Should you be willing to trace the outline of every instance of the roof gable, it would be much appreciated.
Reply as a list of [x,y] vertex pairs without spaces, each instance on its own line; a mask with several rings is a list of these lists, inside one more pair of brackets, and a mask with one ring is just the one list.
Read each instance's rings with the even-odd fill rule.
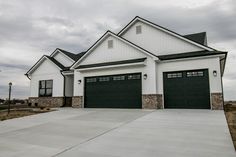
[[53,58],[49,56],[44,55],[44,56],[41,57],[36,63],[37,64],[35,64],[30,68],[26,74],[26,75],[30,75],[31,74],[40,66],[41,66],[42,63],[46,60],[47,60],[54,64],[58,69],[59,70],[63,70],[65,67],[63,65]]
[[66,57],[70,59],[72,61],[76,61],[77,59],[77,55],[73,53],[67,51],[59,48],[55,48],[57,49],[55,50],[54,51],[50,56],[50,57],[54,57],[57,53],[61,53],[62,54]]
[[196,46],[205,50],[212,51],[214,51],[214,49],[205,45],[199,43],[193,40],[191,40],[187,38],[186,37],[179,34],[168,29],[151,22],[138,16],[136,16],[133,20],[124,27],[118,34],[119,36],[123,36],[135,23],[139,21],[152,27],[159,30],[164,32],[170,35],[187,42],[188,43]]
[[77,68],[75,67],[82,62],[85,58],[89,56],[92,51],[94,50],[110,36],[122,42],[127,45],[128,45],[133,48],[138,50],[147,55],[155,58],[158,59],[155,55],[148,51],[142,48],[127,40],[123,38],[118,36],[110,31],[107,31],[104,35],[95,42],[85,53],[85,55],[84,55],[76,62],[71,66],[71,69]]

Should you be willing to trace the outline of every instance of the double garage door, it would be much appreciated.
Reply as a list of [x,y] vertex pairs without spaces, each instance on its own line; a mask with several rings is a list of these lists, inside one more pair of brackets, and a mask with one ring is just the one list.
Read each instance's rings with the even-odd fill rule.
[[[142,99],[141,94],[142,88],[141,77],[141,73],[136,73],[134,74],[127,74],[117,75],[103,76],[91,77],[85,78],[85,104],[84,104],[86,108],[142,108]],[[210,109],[210,102],[209,79],[208,72],[207,68],[202,70],[184,71],[168,72],[164,73],[163,77],[164,89],[164,108],[175,108],[198,109]]]
[[184,71],[170,72],[164,73],[164,102],[165,108],[178,108],[197,109],[209,109],[210,107],[210,101],[209,80],[208,71],[209,70],[206,69],[202,70]]
[[137,73],[133,74],[127,74],[117,75],[107,76],[89,77],[85,78],[85,107],[88,108],[140,108],[142,107],[141,100],[141,73]]

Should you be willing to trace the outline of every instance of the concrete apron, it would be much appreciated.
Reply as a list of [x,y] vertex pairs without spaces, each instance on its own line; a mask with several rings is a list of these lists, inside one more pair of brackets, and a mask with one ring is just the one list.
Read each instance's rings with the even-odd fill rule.
[[194,156],[199,157],[236,156],[226,122],[223,111],[199,110],[154,110],[96,109],[79,109],[63,108],[58,111],[36,115],[0,122],[0,156],[28,156],[32,157],[56,156],[62,157],[67,156],[85,156],[87,157],[92,156],[101,157],[112,156],[116,157],[123,156],[141,156],[164,156],[162,157],[174,156],[189,157]]

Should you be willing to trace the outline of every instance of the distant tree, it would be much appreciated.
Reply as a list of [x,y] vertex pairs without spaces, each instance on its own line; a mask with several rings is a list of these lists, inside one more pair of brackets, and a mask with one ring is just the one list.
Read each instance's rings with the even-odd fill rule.
[[0,98],[0,104],[3,104],[5,100]]

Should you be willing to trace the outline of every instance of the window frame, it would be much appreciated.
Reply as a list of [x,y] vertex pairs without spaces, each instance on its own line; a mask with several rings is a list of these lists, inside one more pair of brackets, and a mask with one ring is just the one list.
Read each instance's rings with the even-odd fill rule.
[[[52,97],[53,93],[53,80],[51,79],[49,80],[39,80],[38,91],[39,91],[38,94],[39,97]],[[51,86],[49,87],[47,87],[48,82],[51,82]],[[41,87],[41,82],[44,82],[44,87]],[[44,90],[42,91],[44,91],[42,95],[40,92],[40,91]],[[46,91],[51,90],[51,92],[49,93]]]

